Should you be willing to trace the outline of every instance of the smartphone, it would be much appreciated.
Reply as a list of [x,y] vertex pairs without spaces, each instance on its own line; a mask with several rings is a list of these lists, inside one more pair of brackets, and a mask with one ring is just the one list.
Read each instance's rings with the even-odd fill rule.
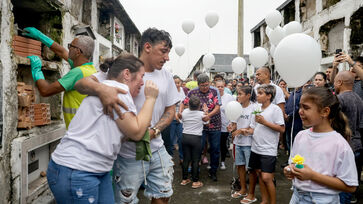
[[336,54],[339,54],[339,56],[342,51],[342,49],[336,49]]

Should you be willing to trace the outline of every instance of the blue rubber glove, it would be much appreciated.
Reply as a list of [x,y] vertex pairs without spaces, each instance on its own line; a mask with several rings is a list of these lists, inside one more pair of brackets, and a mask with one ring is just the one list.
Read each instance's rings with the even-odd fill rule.
[[23,35],[36,39],[40,41],[46,45],[49,49],[54,42],[55,41],[45,35],[37,29],[33,27],[27,27],[23,29],[28,32],[23,33]]
[[40,79],[45,79],[44,76],[43,72],[41,70],[42,64],[42,60],[37,56],[31,55],[33,56],[29,56],[26,58],[29,58],[31,63],[31,69],[32,75],[34,82],[35,82]]

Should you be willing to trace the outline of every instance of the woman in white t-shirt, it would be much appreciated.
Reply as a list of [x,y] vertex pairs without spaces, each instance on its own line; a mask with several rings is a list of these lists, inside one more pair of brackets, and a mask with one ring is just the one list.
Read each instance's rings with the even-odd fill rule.
[[198,188],[203,186],[203,183],[199,181],[199,163],[201,155],[201,142],[202,136],[203,126],[208,119],[206,116],[205,112],[199,111],[201,102],[199,98],[195,96],[191,96],[188,103],[190,107],[182,112],[183,134],[182,142],[183,152],[183,158],[184,158],[182,166],[183,171],[182,172],[182,179],[181,185],[186,185],[191,182],[191,181],[188,177],[188,171],[189,163],[192,163],[192,188]]
[[175,115],[173,120],[170,125],[170,132],[171,148],[172,148],[170,152],[172,157],[175,143],[179,144],[178,145],[179,157],[181,165],[183,161],[183,156],[182,145],[181,140],[182,142],[182,133],[183,127],[178,116],[180,105],[185,98],[185,96],[182,86],[181,88],[182,82],[182,81],[179,76],[175,75],[173,78],[178,92],[178,100],[180,101],[175,104]]
[[132,98],[138,94],[143,82],[144,69],[143,62],[132,55],[123,55],[118,57],[114,60],[110,59],[100,66],[101,70],[108,72],[108,79],[102,83],[111,86],[118,87],[129,92],[126,94],[119,94],[119,98],[127,105],[128,111],[120,107],[124,117],[122,120],[118,118],[118,114],[114,113],[114,118],[105,115],[103,111],[103,106],[99,98],[94,96],[89,96],[84,99],[77,112],[70,124],[67,132],[54,152],[52,153],[51,160],[48,166],[47,175],[48,183],[57,203],[82,203],[86,201],[90,203],[114,203],[114,198],[110,174],[113,164],[121,147],[121,141],[126,139],[126,137],[136,141],[142,139],[151,121],[153,108],[158,94],[158,89],[154,83],[150,81],[146,82],[144,93],[146,100],[140,112],[137,114],[136,108]]
[[311,126],[311,128],[299,132],[296,137],[291,152],[292,157],[298,154],[304,157],[305,161],[302,168],[297,168],[294,164],[284,167],[284,173],[287,178],[293,180],[294,190],[290,204],[304,203],[339,204],[339,192],[348,192],[353,193],[358,185],[358,177],[353,152],[347,141],[351,134],[347,119],[341,111],[338,99],[330,90],[322,87],[318,88],[312,88],[305,91],[301,97],[299,113],[304,126]]

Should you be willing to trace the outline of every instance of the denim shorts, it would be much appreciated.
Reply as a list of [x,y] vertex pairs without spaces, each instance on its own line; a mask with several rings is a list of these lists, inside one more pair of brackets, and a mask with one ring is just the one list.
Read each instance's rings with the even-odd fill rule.
[[235,145],[235,164],[236,166],[240,166],[245,165],[247,168],[248,166],[249,160],[251,152],[251,146],[243,146]]
[[290,203],[291,204],[310,204],[314,203],[323,204],[339,204],[339,195],[337,194],[326,194],[322,193],[308,192],[300,190],[296,188],[294,188],[294,191],[291,198]]
[[48,165],[47,174],[47,178],[48,184],[53,194],[55,199],[58,204],[66,204],[73,203],[77,204],[88,203],[114,203],[114,197],[112,187],[111,177],[109,172],[101,173],[95,173],[77,170],[73,169],[57,164],[51,159]]
[[115,197],[115,203],[130,203],[134,204],[139,202],[137,195],[140,186],[144,181],[145,187],[144,195],[149,198],[167,198],[171,197],[173,193],[172,184],[174,171],[173,166],[174,164],[171,157],[167,152],[164,146],[153,153],[150,161],[144,161],[128,158],[124,158],[118,155],[117,159],[114,163],[113,172],[113,177]]

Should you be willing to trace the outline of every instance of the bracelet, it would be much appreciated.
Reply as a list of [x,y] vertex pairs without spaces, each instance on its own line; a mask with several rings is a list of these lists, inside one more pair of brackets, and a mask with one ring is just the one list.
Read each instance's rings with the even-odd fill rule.
[[353,66],[357,63],[356,62],[355,60],[354,63],[351,65],[349,66],[353,67],[355,67]]

